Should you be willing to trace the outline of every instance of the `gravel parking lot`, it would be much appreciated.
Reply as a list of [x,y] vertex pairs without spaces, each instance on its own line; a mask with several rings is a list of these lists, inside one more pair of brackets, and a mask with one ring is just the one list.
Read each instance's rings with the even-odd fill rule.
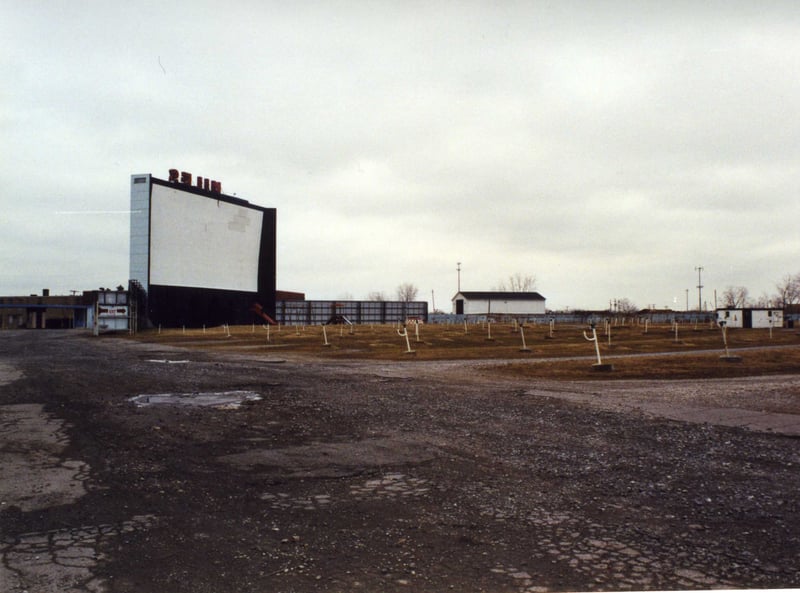
[[439,362],[349,361],[208,352],[65,331],[8,331],[0,334],[0,557],[0,589],[16,593],[87,591],[134,592],[488,591],[507,592],[800,587],[800,451],[796,434],[800,381],[798,375],[685,381],[560,382],[495,375],[483,361]]

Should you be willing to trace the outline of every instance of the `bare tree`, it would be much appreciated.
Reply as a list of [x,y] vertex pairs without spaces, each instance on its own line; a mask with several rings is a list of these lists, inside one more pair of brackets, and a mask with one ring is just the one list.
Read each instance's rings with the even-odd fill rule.
[[616,310],[620,313],[626,314],[630,314],[634,313],[638,311],[638,307],[631,300],[627,298],[622,298],[615,301],[616,305]]
[[771,297],[765,293],[762,293],[762,295],[755,299],[751,299],[752,306],[756,308],[768,308],[773,307],[776,299],[776,297]]
[[722,294],[722,298],[723,306],[729,308],[743,308],[747,306],[749,292],[747,288],[743,286],[728,286]]
[[800,273],[786,276],[776,285],[778,292],[774,303],[781,308],[786,308],[787,305],[791,305],[800,302]]
[[368,294],[367,300],[371,301],[382,302],[387,300],[383,291],[373,291]]
[[526,292],[535,290],[536,286],[536,280],[535,276],[524,276],[518,272],[509,276],[508,283],[501,280],[498,284],[497,290],[503,292]]
[[398,300],[404,302],[410,302],[415,300],[417,296],[418,292],[418,288],[411,283],[405,282],[397,287],[396,292]]

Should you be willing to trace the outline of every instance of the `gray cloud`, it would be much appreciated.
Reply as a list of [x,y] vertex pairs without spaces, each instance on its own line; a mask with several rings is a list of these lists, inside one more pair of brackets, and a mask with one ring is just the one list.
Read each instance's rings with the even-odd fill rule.
[[223,181],[223,190],[278,210],[279,285],[320,299],[350,294],[358,298],[411,281],[443,307],[456,288],[455,263],[462,261],[462,288],[487,289],[516,272],[538,276],[538,287],[553,307],[603,307],[611,298],[628,297],[640,305],[683,304],[687,287],[696,302],[694,266],[704,265],[709,289],[745,284],[753,295],[772,291],[775,281],[796,270],[800,136],[794,110],[800,98],[800,12],[794,3],[464,3],[340,3],[291,6],[284,3],[131,3],[124,6],[15,3],[2,26],[3,111],[0,122],[8,156],[0,165],[6,216],[0,246],[3,253],[0,293],[27,293],[49,283],[54,291],[127,281],[127,221],[117,214],[58,215],[65,211],[107,212],[127,209],[129,175],[147,171],[164,178],[172,166]]

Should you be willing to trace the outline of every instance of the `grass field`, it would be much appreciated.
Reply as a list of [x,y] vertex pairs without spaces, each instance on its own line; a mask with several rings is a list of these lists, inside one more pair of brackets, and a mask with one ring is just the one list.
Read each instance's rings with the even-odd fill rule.
[[724,359],[725,350],[721,329],[707,325],[674,327],[670,325],[626,325],[598,326],[597,333],[602,362],[613,364],[613,373],[592,372],[596,361],[595,345],[584,338],[584,332],[591,334],[588,326],[566,325],[555,326],[551,336],[549,325],[519,327],[502,323],[466,325],[409,325],[407,344],[400,325],[349,326],[240,326],[139,332],[133,339],[206,350],[325,359],[356,360],[415,360],[424,361],[465,360],[484,361],[484,369],[507,375],[559,379],[583,379],[610,380],[626,378],[675,378],[743,376],[800,372],[800,332],[790,329],[729,329],[727,333],[728,348],[740,361],[732,362]]

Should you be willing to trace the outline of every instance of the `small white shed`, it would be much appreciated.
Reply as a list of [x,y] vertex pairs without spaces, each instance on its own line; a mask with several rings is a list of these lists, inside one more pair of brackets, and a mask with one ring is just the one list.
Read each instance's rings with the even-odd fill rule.
[[760,328],[764,329],[772,327],[780,329],[783,325],[783,309],[774,309],[732,308],[730,309],[716,309],[718,323],[725,322],[725,325],[730,328]]
[[490,291],[460,291],[452,299],[453,313],[460,315],[483,315],[488,316],[495,315],[499,316],[508,315],[513,316],[544,315],[546,310],[545,305],[545,298],[537,292],[512,292]]

